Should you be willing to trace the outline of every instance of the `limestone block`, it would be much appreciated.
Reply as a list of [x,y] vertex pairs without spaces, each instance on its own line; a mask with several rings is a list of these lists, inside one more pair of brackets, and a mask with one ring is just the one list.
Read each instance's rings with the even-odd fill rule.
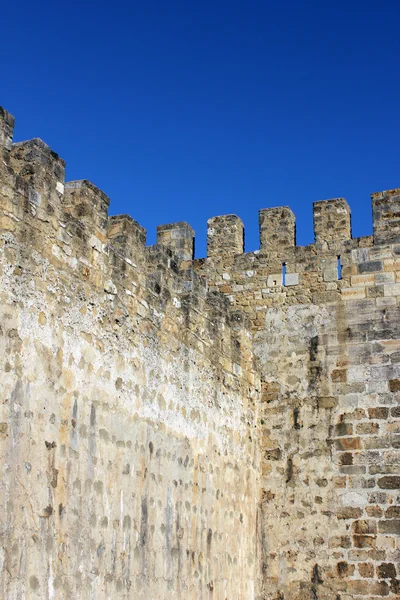
[[273,287],[282,286],[282,273],[279,273],[275,274],[270,274],[267,279],[267,286],[269,287]]
[[299,274],[297,273],[286,273],[285,280],[285,285],[288,286],[297,286],[299,283]]

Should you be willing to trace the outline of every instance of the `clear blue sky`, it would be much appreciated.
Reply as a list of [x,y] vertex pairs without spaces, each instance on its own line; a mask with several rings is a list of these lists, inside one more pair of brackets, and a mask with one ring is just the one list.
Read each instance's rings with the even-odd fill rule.
[[61,2],[6,2],[2,9],[0,104],[16,116],[15,141],[39,136],[67,161],[67,179],[89,179],[111,196],[111,214],[129,213],[148,230],[148,241],[153,244],[157,224],[186,220],[196,229],[197,256],[205,256],[206,219],[219,214],[237,213],[246,226],[246,249],[258,249],[258,208],[289,204],[297,216],[298,244],[312,243],[312,201],[345,196],[352,207],[354,237],[372,233],[370,199],[371,192],[400,186],[400,0],[275,1],[185,0],[90,2],[71,0]]

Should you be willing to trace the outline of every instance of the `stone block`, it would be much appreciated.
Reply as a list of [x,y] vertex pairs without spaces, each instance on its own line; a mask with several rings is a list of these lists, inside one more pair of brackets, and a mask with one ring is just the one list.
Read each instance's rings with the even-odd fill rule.
[[390,410],[386,407],[373,407],[368,409],[368,414],[370,419],[387,419],[389,411]]
[[286,273],[285,278],[285,286],[297,286],[299,283],[299,274],[297,273]]
[[372,274],[370,274],[366,273],[368,274],[356,275],[352,275],[351,278],[351,286],[355,287],[360,286],[371,286],[375,285],[375,276]]
[[398,519],[392,519],[390,520],[383,520],[379,521],[378,526],[379,533],[388,534],[400,535],[400,520]]
[[396,506],[391,506],[388,508],[387,509],[385,513],[385,518],[388,519],[400,519],[400,505],[394,505]]
[[396,296],[400,296],[400,283],[394,283],[392,284],[384,284],[383,286],[384,292],[384,296],[387,297]]
[[342,288],[341,291],[342,298],[345,300],[356,300],[365,298],[366,296],[365,288],[363,287],[353,287],[349,288]]
[[380,579],[388,579],[395,578],[397,574],[395,565],[392,563],[383,563],[377,566],[377,574]]
[[378,486],[382,489],[400,489],[400,476],[386,476],[378,480]]
[[270,274],[267,279],[267,286],[269,287],[273,287],[282,286],[282,273],[278,273],[274,274]]
[[337,518],[345,520],[350,519],[355,519],[359,518],[362,514],[362,509],[358,507],[343,507],[337,510]]
[[377,285],[381,285],[389,283],[395,283],[395,273],[391,272],[387,272],[383,273],[376,273],[375,276],[375,281]]
[[374,575],[374,567],[373,563],[360,563],[358,566],[358,571],[361,577],[366,578],[372,578]]
[[349,580],[347,587],[347,592],[350,594],[358,595],[362,598],[366,598],[370,596],[387,596],[390,590],[388,584],[385,582],[380,582],[361,580]]
[[377,526],[375,520],[358,520],[353,523],[353,530],[355,534],[362,535],[375,535],[377,532]]
[[335,426],[335,435],[340,437],[347,436],[351,436],[353,432],[353,423],[341,422]]
[[338,402],[338,400],[334,397],[329,397],[331,396],[327,397],[319,397],[318,400],[318,408],[329,409],[335,408],[337,406]]
[[382,261],[376,260],[374,261],[369,261],[361,263],[358,266],[358,270],[360,274],[367,273],[378,273],[383,270],[383,265]]

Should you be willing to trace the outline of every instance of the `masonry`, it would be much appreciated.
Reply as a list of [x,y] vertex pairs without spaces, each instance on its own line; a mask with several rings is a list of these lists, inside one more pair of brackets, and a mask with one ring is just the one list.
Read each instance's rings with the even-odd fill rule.
[[108,216],[109,198],[88,180],[64,183],[65,162],[40,139],[12,144],[14,117],[0,109],[0,595],[6,599],[68,599],[334,600],[400,598],[400,189],[372,195],[374,236],[352,239],[350,209],[344,198],[314,203],[315,243],[306,247],[295,246],[295,217],[288,206],[260,210],[260,251],[244,253],[244,227],[237,215],[216,216],[208,221],[208,258],[193,260],[194,232],[186,222],[159,226],[155,246],[146,246],[146,231],[128,215]]

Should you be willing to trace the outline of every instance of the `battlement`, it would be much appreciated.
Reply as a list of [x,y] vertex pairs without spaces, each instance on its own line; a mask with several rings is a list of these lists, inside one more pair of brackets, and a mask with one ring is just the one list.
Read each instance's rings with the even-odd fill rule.
[[[107,195],[87,180],[65,182],[65,162],[39,138],[12,144],[14,118],[5,109],[0,109],[0,143],[8,153],[7,160],[26,191],[30,203],[40,211],[53,211],[70,215],[82,223],[104,242],[108,235],[115,237],[115,230],[120,230],[118,246],[129,256],[138,251],[145,243],[145,230],[137,223],[125,216],[113,217],[109,222],[108,211],[110,201]],[[316,249],[326,250],[330,249],[339,253],[342,246],[352,241],[351,214],[348,202],[343,198],[313,202],[314,233]],[[296,229],[295,216],[289,206],[282,206],[259,210],[259,253],[273,256],[285,262],[288,252],[296,248]],[[245,229],[242,221],[237,215],[221,215],[209,219],[207,223],[207,257],[216,260],[243,254],[244,250]],[[394,243],[400,241],[400,189],[395,189],[372,194],[374,244]],[[189,261],[194,258],[195,238],[194,231],[188,223],[180,222],[157,226],[157,243],[170,248],[179,261]],[[124,229],[124,244],[121,237]]]
[[[38,251],[60,270],[83,280],[112,297],[118,295],[126,299],[130,312],[146,320],[148,331],[157,331],[159,317],[170,311],[185,315],[185,324],[178,333],[182,336],[194,337],[194,343],[201,351],[215,353],[227,364],[226,356],[233,353],[239,362],[249,359],[241,357],[240,347],[233,340],[248,335],[243,347],[249,346],[248,323],[244,315],[238,317],[238,311],[230,308],[229,301],[221,295],[208,291],[206,283],[191,266],[194,256],[194,230],[185,222],[161,225],[157,229],[157,244],[146,248],[146,230],[129,215],[109,215],[110,198],[89,180],[65,181],[65,161],[39,138],[12,144],[14,119],[3,109],[0,113],[1,142],[4,150],[4,161],[0,167],[0,177],[5,183],[0,194],[0,210],[2,230],[12,233],[23,244],[27,243],[32,251]],[[222,332],[219,337],[212,334],[215,326]],[[182,262],[188,263],[180,270]]]

